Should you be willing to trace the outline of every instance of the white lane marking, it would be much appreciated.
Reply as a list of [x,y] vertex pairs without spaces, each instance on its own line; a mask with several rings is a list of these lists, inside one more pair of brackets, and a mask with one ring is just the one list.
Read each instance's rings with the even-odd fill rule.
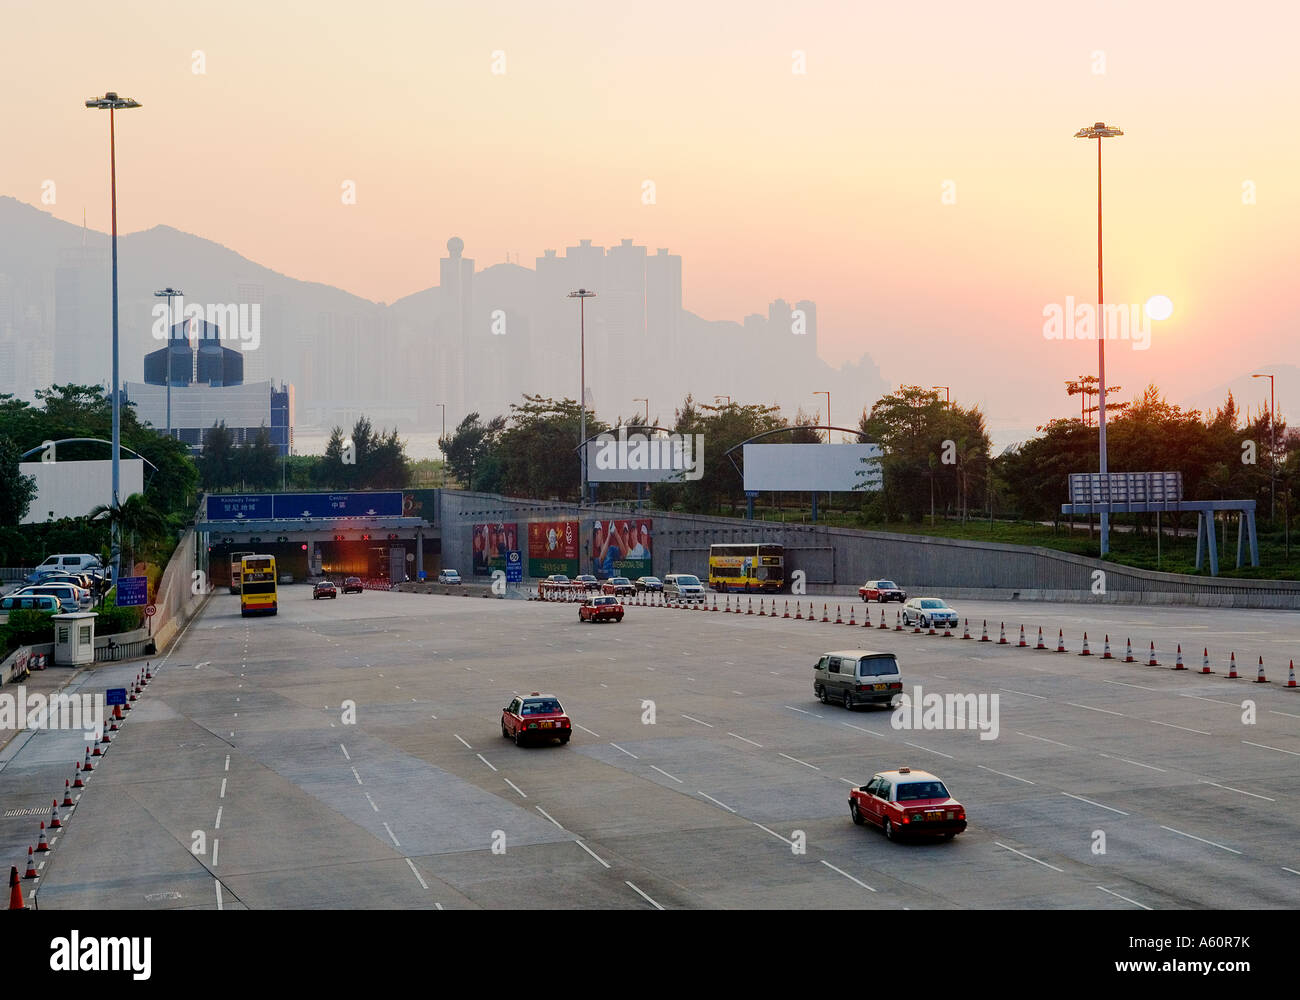
[[1118,809],[1104,805],[1100,803],[1090,799],[1070,793],[1062,792],[1061,794],[1115,813],[1126,816],[1130,814]]
[[457,740],[461,742],[467,749],[473,749],[471,745],[461,737],[457,734],[453,734]]
[[219,880],[214,879],[216,899],[216,903],[218,911],[224,910],[221,887]]
[[340,748],[344,755],[346,760],[351,761],[351,758],[346,746],[340,743]]
[[792,840],[788,839],[782,835],[759,823],[754,822],[754,825],[791,846],[794,842]]
[[363,784],[362,780],[359,775],[354,765],[351,769],[357,782],[359,785]]
[[1141,908],[1150,911],[1152,908],[1134,900],[1099,885],[1096,888]]
[[1186,697],[1218,704],[1225,705],[1235,708],[1238,707],[1237,703],[1224,701],[1219,699],[1208,698],[1189,694],[1180,694],[1181,697]]
[[[1277,710],[1268,710],[1272,714],[1277,714],[1292,718],[1300,719],[1300,715],[1296,715],[1291,713],[1282,712]],[[1231,703],[1234,707],[1238,707],[1235,703]]]
[[1261,799],[1270,802],[1275,802],[1275,799],[1229,786],[1223,785],[1203,779],[1199,782],[1223,789],[1233,791],[1245,795]]
[[909,746],[950,759],[954,759],[953,756],[913,743],[905,741],[905,745]]
[[1293,874],[1300,876],[1300,871],[1284,866],[1282,866],[1283,870],[1287,871]]
[[858,885],[875,893],[877,890],[837,867],[824,860],[820,860],[822,864]]
[[814,770],[821,770],[820,768],[807,762],[783,753],[778,752],[778,756],[782,757],[786,759]]
[[225,760],[225,765],[224,770],[228,772],[229,769],[230,757],[229,755],[226,755]]
[[222,780],[219,796],[219,798],[224,798],[226,792],[227,784],[228,779],[224,778]]
[[495,772],[499,770],[489,762],[480,752],[475,755],[485,764]]
[[1110,755],[1099,751],[1099,755],[1106,758],[1120,760],[1127,763],[1157,771],[1163,773],[1167,773],[1166,769],[1161,768],[1139,762],[1129,759]]
[[372,807],[373,811],[378,812],[378,807],[373,800],[368,792],[363,792],[367,800]]
[[431,714],[430,718],[434,720],[437,720],[437,716],[432,714]]
[[823,718],[823,716],[792,706],[786,705],[785,708],[803,714],[812,716],[818,718]]
[[635,885],[629,881],[624,880],[626,884],[641,896],[658,910],[664,910],[664,907],[660,905]]
[[682,780],[672,775],[660,768],[654,765],[650,765],[650,767],[667,777],[679,783],[683,783]]
[[858,782],[849,779],[839,778],[838,780],[856,787]]
[[1262,744],[1253,743],[1249,741],[1241,740],[1243,744],[1276,751],[1295,756],[1300,756],[1300,753],[1297,752]]
[[555,825],[562,830],[564,829],[562,825],[543,809],[539,806],[536,806],[537,811]]
[[585,727],[577,724],[575,724],[576,728],[580,729],[592,736],[597,738],[601,738],[600,735]]
[[219,806],[216,816],[214,825],[214,829],[220,829],[220,824],[222,816],[223,807]]
[[1063,870],[1006,845],[995,841],[996,845],[1022,857],[1049,868],[1063,874]]
[[1008,773],[995,770],[982,765],[977,765],[977,767],[1008,778],[1032,785],[1034,782]]
[[1163,722],[1156,720],[1147,720],[1153,724],[1156,724],[1185,731],[1203,735],[1212,735],[1208,732],[1189,728]]
[[214,838],[213,843],[213,856],[212,865],[215,869],[218,863],[219,845],[219,840]]
[[681,717],[713,729],[714,725],[689,715],[681,714]]
[[744,693],[740,691],[736,690],[733,689],[731,693],[743,696]]
[[421,888],[427,890],[428,886],[424,879],[423,879],[410,858],[404,859],[412,871],[421,886]]
[[841,722],[840,724],[845,726],[878,738],[888,738],[881,734],[877,733],[873,731],[857,725],[845,722]]
[[1068,749],[1077,749],[1072,746],[1049,739],[1017,731],[1017,735],[1020,735],[1032,739],[1050,743]]
[[1123,713],[1093,707],[1076,703],[1066,702],[1066,704],[1072,707],[1077,707],[1088,710],[1122,717]]
[[1045,696],[1041,696],[1008,688],[998,688],[1000,690],[1033,698],[1040,700],[1048,700]]
[[698,791],[699,794],[710,801],[734,814],[737,810],[714,798],[708,795],[702,791]]
[[1162,825],[1161,828],[1174,833],[1224,850],[1241,856],[1242,852],[1211,841],[1209,841],[1170,827]]
[[728,735],[760,748],[762,748],[762,745],[754,741],[734,733],[728,731],[727,735]]
[[609,745],[629,756],[635,759],[641,759],[636,755],[631,753],[612,741]]
[[1129,687],[1151,692],[1160,693],[1162,689],[1156,689],[1134,684],[1107,679],[1102,679],[1102,682],[1110,684]]
[[522,797],[527,798],[526,793],[511,781],[507,778],[508,779],[502,779],[508,784]]
[[581,839],[575,839],[576,844],[608,870],[611,866],[607,862],[590,849]]
[[385,820],[382,824],[395,845],[400,848],[401,846],[388,823]]

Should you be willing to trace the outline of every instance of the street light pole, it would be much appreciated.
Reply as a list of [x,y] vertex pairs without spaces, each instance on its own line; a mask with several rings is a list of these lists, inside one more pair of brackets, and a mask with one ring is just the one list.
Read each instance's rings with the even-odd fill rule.
[[1275,420],[1274,375],[1270,374],[1254,374],[1251,378],[1268,378],[1270,382],[1270,405],[1269,412],[1270,434],[1270,492],[1271,496],[1270,521],[1275,521],[1275,463],[1276,459],[1275,436]]
[[1099,451],[1099,462],[1105,500],[1100,516],[1100,553],[1103,557],[1109,552],[1109,493],[1105,485],[1108,472],[1105,413],[1105,400],[1106,390],[1104,360],[1105,326],[1103,279],[1102,230],[1102,138],[1124,135],[1119,128],[1096,122],[1093,126],[1081,128],[1074,136],[1080,138],[1097,138],[1097,178],[1098,205],[1097,248],[1098,272],[1098,341],[1099,359],[1098,363],[1099,379],[1098,387]]
[[579,444],[581,485],[580,506],[585,505],[587,493],[585,416],[586,412],[585,391],[585,299],[596,295],[595,291],[582,288],[570,293],[567,297],[580,299],[580,391],[579,395],[580,415],[580,440]]
[[[115,514],[120,506],[120,391],[119,358],[118,285],[116,207],[115,154],[115,110],[140,107],[140,103],[128,98],[121,98],[114,92],[107,92],[103,97],[85,101],[86,108],[110,110],[110,155],[112,294],[112,485],[111,507]],[[120,519],[114,517],[111,530],[112,585],[117,586],[120,570]]]
[[168,438],[172,437],[171,388],[172,378],[171,372],[172,352],[172,341],[171,334],[173,322],[172,297],[184,295],[182,291],[169,286],[165,290],[155,291],[155,297],[165,297],[167,301],[167,331],[165,356],[166,360],[165,374],[166,382],[166,430]]

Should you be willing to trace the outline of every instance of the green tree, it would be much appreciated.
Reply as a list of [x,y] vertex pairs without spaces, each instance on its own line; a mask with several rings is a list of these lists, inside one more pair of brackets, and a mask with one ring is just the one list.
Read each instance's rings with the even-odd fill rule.
[[19,474],[20,450],[10,438],[0,435],[0,526],[17,526],[27,514],[37,490],[35,477]]
[[451,435],[439,439],[439,446],[445,457],[447,467],[457,481],[461,482],[468,491],[482,487],[476,474],[480,466],[496,450],[498,439],[506,426],[506,418],[497,415],[485,424],[476,410],[467,415],[458,425]]
[[236,482],[235,449],[232,432],[226,427],[223,419],[204,432],[202,449],[198,464],[199,478],[205,490],[218,490],[232,486]]
[[147,500],[142,494],[133,494],[117,505],[98,505],[86,515],[90,521],[102,521],[108,524],[111,530],[113,526],[117,526],[123,549],[123,563],[128,567],[132,566],[142,543],[159,543],[167,539],[169,528],[166,520]]

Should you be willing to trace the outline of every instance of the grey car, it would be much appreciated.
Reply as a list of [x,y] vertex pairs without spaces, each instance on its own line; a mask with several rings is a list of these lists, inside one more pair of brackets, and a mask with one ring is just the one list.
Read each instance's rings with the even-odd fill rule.
[[958,626],[958,613],[946,604],[942,599],[930,597],[920,597],[909,600],[904,604],[902,612],[902,624],[906,626],[915,624],[925,628],[933,626],[950,628]]

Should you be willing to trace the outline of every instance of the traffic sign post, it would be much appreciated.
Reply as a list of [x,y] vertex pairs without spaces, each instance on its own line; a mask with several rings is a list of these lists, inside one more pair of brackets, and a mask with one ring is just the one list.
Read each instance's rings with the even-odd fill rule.
[[148,603],[148,577],[125,577],[118,580],[115,603],[119,607],[128,607],[143,606]]
[[506,571],[506,579],[507,583],[521,583],[523,579],[521,550],[510,550],[507,554]]

